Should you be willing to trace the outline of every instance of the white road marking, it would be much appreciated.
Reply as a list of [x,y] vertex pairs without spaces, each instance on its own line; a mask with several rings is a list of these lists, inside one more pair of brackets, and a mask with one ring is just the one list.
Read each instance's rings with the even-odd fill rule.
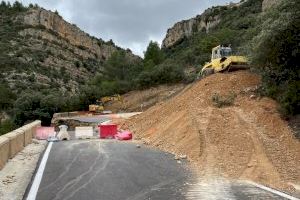
[[267,191],[277,195],[285,198],[291,200],[300,200],[300,199],[289,195],[279,191],[273,189],[259,184],[249,181],[245,181],[248,183],[254,186]]
[[196,183],[194,184],[190,184],[188,190],[185,195],[185,196],[187,200],[197,200],[201,199],[218,200],[220,199],[225,200],[234,200],[236,199],[232,193],[231,189],[230,182],[222,178],[211,178],[213,179],[204,180],[200,180]]
[[42,178],[46,165],[49,155],[51,149],[53,144],[53,142],[50,142],[48,145],[46,150],[44,154],[41,162],[31,187],[27,197],[27,200],[35,200],[37,195],[38,191]]

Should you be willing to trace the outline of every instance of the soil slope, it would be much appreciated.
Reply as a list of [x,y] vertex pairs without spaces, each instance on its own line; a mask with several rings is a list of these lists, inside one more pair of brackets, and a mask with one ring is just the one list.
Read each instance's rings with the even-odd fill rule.
[[105,109],[113,111],[114,113],[123,112],[141,112],[158,103],[166,100],[172,97],[182,90],[185,86],[184,84],[178,84],[176,85],[163,85],[144,90],[142,90],[132,91],[123,95],[122,96],[122,102],[112,102],[105,105]]
[[[247,179],[290,192],[294,192],[293,184],[300,184],[300,142],[293,135],[286,121],[282,120],[277,111],[277,104],[269,98],[260,98],[253,96],[256,88],[260,82],[260,78],[256,75],[246,71],[239,71],[234,73],[224,74],[215,74],[199,81],[188,87],[173,98],[167,101],[152,107],[142,114],[137,116],[122,124],[123,128],[130,128],[135,134],[135,139],[140,139],[151,145],[178,155],[186,155],[196,166],[203,177],[213,177],[217,176],[235,179]],[[238,94],[233,105],[228,107],[218,108],[213,105],[212,96],[216,93],[222,96],[231,93]]]

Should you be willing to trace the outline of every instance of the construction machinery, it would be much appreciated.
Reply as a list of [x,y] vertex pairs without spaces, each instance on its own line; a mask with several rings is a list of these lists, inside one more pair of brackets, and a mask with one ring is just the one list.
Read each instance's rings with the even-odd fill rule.
[[102,105],[103,104],[97,101],[97,104],[93,104],[89,105],[89,112],[100,113],[102,113],[104,110],[104,106]]
[[205,64],[202,69],[200,73],[201,77],[209,75],[214,73],[230,71],[242,69],[248,69],[249,67],[247,58],[245,56],[241,56],[233,55],[232,49],[229,44],[228,46],[224,45],[220,45],[218,46],[213,48],[212,51],[211,60],[210,62]]
[[101,98],[101,101],[103,104],[114,101],[122,101],[122,97],[118,94],[111,96],[106,96]]
[[103,113],[104,111],[104,105],[110,102],[119,101],[121,102],[122,101],[122,97],[118,94],[111,96],[107,96],[103,97],[95,102],[97,103],[95,104],[89,105],[89,111],[92,112],[99,113]]

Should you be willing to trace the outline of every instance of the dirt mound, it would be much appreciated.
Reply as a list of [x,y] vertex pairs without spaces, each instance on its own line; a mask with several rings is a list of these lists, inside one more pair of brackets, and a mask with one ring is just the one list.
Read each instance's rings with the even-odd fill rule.
[[[235,179],[249,179],[273,187],[291,192],[293,188],[290,184],[299,184],[300,178],[300,143],[293,135],[287,123],[281,119],[277,111],[277,105],[273,100],[266,98],[257,98],[254,92],[261,79],[257,76],[246,71],[239,71],[234,73],[224,74],[216,74],[199,81],[183,91],[173,98],[156,106],[152,107],[142,114],[121,125],[125,128],[130,128],[135,134],[135,139],[140,139],[151,145],[175,154],[187,155],[189,160],[193,161],[203,176],[222,176]],[[236,95],[233,105],[228,107],[217,108],[211,98],[217,94],[222,97],[231,94]]]
[[123,95],[122,96],[122,102],[112,102],[105,105],[105,109],[113,111],[115,113],[122,111],[131,112],[138,112],[145,111],[145,110],[159,102],[163,101],[175,95],[185,87],[185,85],[183,84],[179,84],[170,86],[166,85],[162,85],[157,87],[153,87],[149,89],[144,90],[132,91]]

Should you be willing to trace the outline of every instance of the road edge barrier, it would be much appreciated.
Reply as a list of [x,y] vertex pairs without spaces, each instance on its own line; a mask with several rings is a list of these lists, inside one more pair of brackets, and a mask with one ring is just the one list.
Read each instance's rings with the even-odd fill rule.
[[23,126],[19,128],[1,136],[0,137],[0,170],[2,170],[9,159],[11,159],[18,153],[24,149],[28,144],[32,143],[32,139],[35,138],[35,132],[36,128],[41,126],[41,120],[37,120],[29,124]]

